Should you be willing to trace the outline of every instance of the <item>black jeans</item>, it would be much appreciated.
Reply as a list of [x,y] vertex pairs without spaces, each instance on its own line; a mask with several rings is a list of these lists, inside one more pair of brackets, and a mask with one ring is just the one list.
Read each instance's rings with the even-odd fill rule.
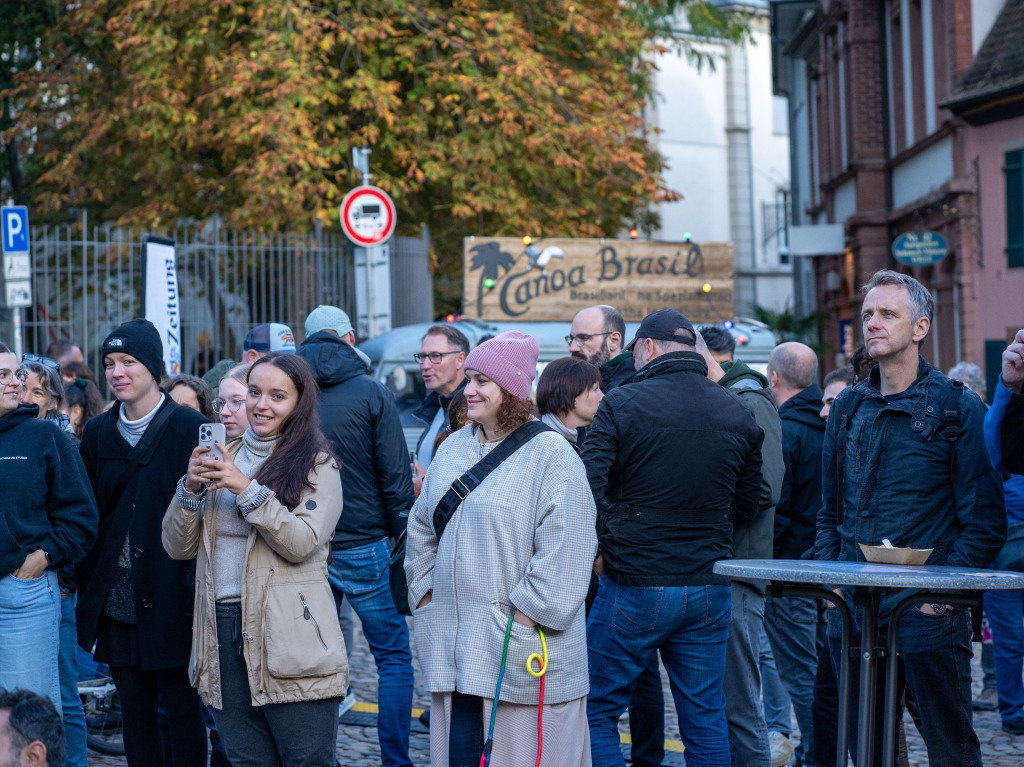
[[111,666],[111,676],[116,686],[120,700],[124,725],[124,739],[127,761],[132,767],[154,767],[165,763],[157,714],[158,706],[162,704],[168,720],[170,735],[170,745],[174,767],[205,767],[207,760],[207,738],[198,695],[189,682],[187,667],[183,666],[164,670],[144,671],[140,666]]
[[449,767],[475,767],[479,765],[484,746],[485,736],[483,725],[483,698],[473,695],[467,695],[453,690],[449,728]]
[[222,701],[223,709],[210,709],[233,767],[335,767],[335,759],[339,698],[257,706],[252,705],[248,673],[244,657],[240,651],[240,625],[238,612],[217,607],[217,617]]
[[[913,607],[903,615],[899,626],[898,653],[906,683],[918,705],[930,767],[982,767],[980,745],[972,723],[969,609],[957,607],[943,615],[928,615]],[[884,702],[884,664],[879,663],[876,687],[875,763],[881,765],[882,731]],[[859,660],[851,664],[850,752],[856,765],[857,699],[859,692]],[[828,610],[828,636],[834,671],[837,676],[841,639],[841,618],[836,610]],[[853,645],[856,650],[860,644],[859,610],[854,610]],[[881,641],[888,631],[888,618],[884,600],[878,636]],[[901,680],[896,699],[901,700],[903,684]]]

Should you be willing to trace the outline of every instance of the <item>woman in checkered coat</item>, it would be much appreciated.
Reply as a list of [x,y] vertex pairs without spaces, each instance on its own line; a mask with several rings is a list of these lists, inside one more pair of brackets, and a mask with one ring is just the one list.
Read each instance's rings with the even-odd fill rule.
[[530,767],[537,757],[540,680],[527,672],[527,657],[542,653],[540,628],[545,636],[548,661],[543,697],[543,766],[560,767],[591,765],[586,709],[589,681],[583,604],[596,551],[595,508],[581,461],[566,440],[554,432],[541,432],[506,459],[459,505],[439,542],[430,523],[433,511],[452,483],[532,415],[530,396],[539,348],[536,339],[510,330],[479,346],[466,358],[467,385],[465,391],[470,423],[448,438],[437,451],[409,520],[406,565],[410,602],[414,609],[416,643],[426,688],[432,693],[431,764],[435,767],[478,766],[501,668],[506,634],[509,640],[494,729],[492,763],[497,767]]

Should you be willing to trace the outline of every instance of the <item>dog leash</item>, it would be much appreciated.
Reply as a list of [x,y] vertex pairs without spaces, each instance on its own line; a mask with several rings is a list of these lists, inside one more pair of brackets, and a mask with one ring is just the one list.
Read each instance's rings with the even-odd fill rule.
[[[540,688],[538,708],[538,747],[535,767],[539,767],[542,759],[543,741],[543,712],[545,677],[548,666],[548,655],[545,636],[541,627],[538,623],[536,627],[541,643],[541,653],[534,653],[529,656],[526,663],[528,674],[540,680]],[[506,668],[508,650],[512,626],[514,619],[514,614],[508,618],[504,640],[501,663],[491,713],[488,734],[480,761],[480,767],[489,767],[493,743],[493,736],[497,709],[500,698],[500,692]],[[535,671],[534,666],[535,660],[539,665],[539,669]]]

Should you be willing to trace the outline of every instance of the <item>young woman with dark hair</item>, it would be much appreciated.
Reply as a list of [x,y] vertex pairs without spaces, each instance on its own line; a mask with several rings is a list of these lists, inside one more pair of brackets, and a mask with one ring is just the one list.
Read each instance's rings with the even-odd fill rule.
[[172,399],[180,405],[191,408],[201,413],[212,422],[218,422],[217,415],[213,407],[215,394],[211,386],[201,378],[187,374],[180,374],[170,379],[167,384],[167,389]]
[[[545,429],[509,456],[460,502],[439,541],[432,524],[433,512],[452,484],[533,415],[530,397],[539,347],[534,338],[510,330],[476,347],[465,359],[468,424],[444,441],[430,465],[420,495],[410,515],[405,565],[425,687],[432,693],[430,740],[433,767],[478,766],[494,706],[493,764],[533,764],[538,751],[538,704],[544,731],[559,735],[544,739],[540,767],[579,767],[590,764],[590,746],[585,704],[589,683],[583,603],[596,550],[595,507],[582,464],[563,438]],[[542,684],[527,672],[527,658],[534,652],[553,659]],[[503,667],[502,685],[495,686]]]
[[77,375],[71,382],[65,382],[63,412],[67,415],[72,432],[79,440],[82,436],[86,425],[92,418],[104,413],[104,404],[102,396],[96,384],[91,380]]
[[349,665],[327,574],[327,551],[343,504],[339,468],[317,423],[317,385],[306,362],[294,354],[272,353],[255,361],[249,370],[246,403],[249,428],[238,438],[215,444],[223,459],[204,446],[196,448],[163,521],[163,546],[174,559],[197,559],[192,656],[192,682],[210,707],[232,765],[316,765],[334,767],[338,702],[347,690]]
[[565,357],[553,361],[546,366],[539,380],[537,390],[537,402],[542,421],[555,431],[565,437],[579,454],[580,447],[577,443],[577,429],[591,425],[603,396],[600,386],[601,376],[599,368],[581,358]]

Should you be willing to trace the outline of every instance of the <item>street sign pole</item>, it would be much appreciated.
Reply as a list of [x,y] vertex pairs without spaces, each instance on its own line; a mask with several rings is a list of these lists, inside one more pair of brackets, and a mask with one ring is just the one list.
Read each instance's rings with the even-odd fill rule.
[[394,203],[385,191],[369,184],[370,178],[368,162],[369,149],[352,149],[353,164],[362,174],[363,185],[352,190],[345,196],[340,209],[340,218],[343,231],[356,247],[354,260],[356,283],[356,313],[357,333],[364,338],[371,338],[391,329],[392,307],[391,303],[390,248],[388,241],[394,233],[396,222],[396,211]]
[[22,318],[22,309],[19,307],[14,309],[12,320],[14,352],[20,361],[23,354]]
[[2,239],[3,269],[5,296],[5,306],[14,310],[12,319],[13,341],[16,354],[20,360],[23,353],[22,321],[21,308],[32,305],[30,242],[28,210],[23,206],[5,206],[0,211],[0,235]]

